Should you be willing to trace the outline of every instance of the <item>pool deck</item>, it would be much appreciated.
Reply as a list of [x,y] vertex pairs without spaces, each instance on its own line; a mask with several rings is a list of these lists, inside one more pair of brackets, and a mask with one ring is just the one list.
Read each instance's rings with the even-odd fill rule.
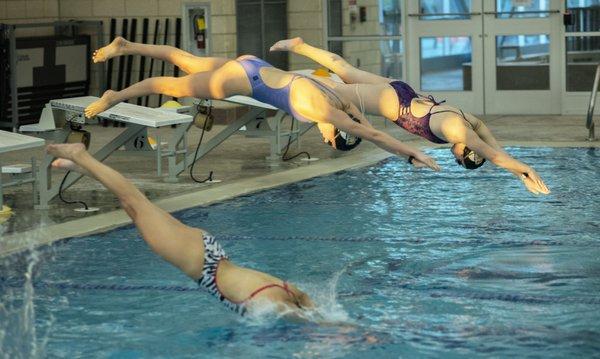
[[[311,156],[320,158],[319,162],[307,162],[296,159],[289,162],[270,161],[265,158],[270,151],[267,140],[234,135],[196,164],[195,173],[197,177],[204,178],[209,170],[214,171],[215,178],[224,181],[217,184],[200,184],[193,182],[187,172],[181,175],[179,183],[167,183],[156,176],[156,165],[154,152],[133,154],[122,150],[108,158],[105,162],[128,177],[157,205],[170,212],[213,203],[238,196],[298,181],[339,171],[373,164],[390,156],[370,143],[363,142],[358,149],[347,153],[332,150],[321,142],[317,129],[312,129],[303,137],[301,149],[309,151]],[[5,204],[11,206],[15,214],[5,223],[0,226],[0,256],[65,238],[85,235],[120,226],[131,222],[124,212],[118,208],[118,201],[95,181],[85,177],[64,193],[66,198],[86,201],[90,206],[101,208],[99,212],[88,214],[77,213],[72,210],[78,206],[63,204],[57,199],[52,201],[50,210],[36,210],[32,209],[31,186],[27,185],[5,188]],[[600,141],[588,142],[583,116],[512,116],[485,116],[484,121],[504,146],[542,147],[600,147]],[[384,121],[375,119],[374,124],[402,141],[420,148],[431,147],[430,143],[410,135],[391,123],[384,127]],[[92,133],[92,152],[124,129],[122,128],[87,126],[86,130]],[[17,163],[34,156],[41,160],[41,150],[24,150],[2,156],[2,164]],[[188,143],[190,151],[194,150],[200,134],[199,130],[191,128]],[[53,181],[61,181],[63,173],[53,172]],[[219,131],[219,125],[208,134],[205,141]],[[290,153],[297,153],[293,145]]]

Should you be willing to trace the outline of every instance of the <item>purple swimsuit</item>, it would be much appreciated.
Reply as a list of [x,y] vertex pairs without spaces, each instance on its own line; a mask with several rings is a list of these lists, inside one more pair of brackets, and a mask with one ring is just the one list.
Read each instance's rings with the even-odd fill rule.
[[[405,108],[408,110],[402,111],[401,110],[398,118],[395,123],[409,132],[422,137],[432,142],[443,144],[448,142],[436,136],[431,130],[429,125],[431,112],[420,118],[415,117],[410,111],[411,99],[420,97],[409,85],[401,81],[393,81],[388,84],[395,89],[400,105],[400,109]],[[441,104],[444,101],[437,103],[430,95],[429,99],[435,104],[431,107]]]

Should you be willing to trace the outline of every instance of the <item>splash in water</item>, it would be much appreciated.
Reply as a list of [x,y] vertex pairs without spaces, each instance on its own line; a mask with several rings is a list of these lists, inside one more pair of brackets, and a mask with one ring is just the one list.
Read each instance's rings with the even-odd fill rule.
[[[12,274],[14,280],[22,276],[23,282],[22,287],[13,288],[3,287],[0,298],[0,353],[6,358],[39,358],[44,357],[46,344],[48,340],[48,333],[54,321],[53,315],[40,327],[46,327],[45,333],[39,337],[36,327],[35,298],[33,278],[40,260],[40,253],[34,248],[34,244],[40,241],[32,236],[25,240],[29,248],[26,254],[19,256],[25,263],[19,263],[17,259],[12,267],[16,269]],[[4,261],[12,260],[8,256]]]
[[323,284],[305,283],[301,285],[315,302],[315,308],[304,310],[300,312],[296,310],[280,311],[275,303],[268,301],[259,301],[255,302],[252,308],[242,320],[249,325],[265,325],[281,319],[285,319],[293,321],[313,322],[319,324],[337,324],[352,323],[348,314],[337,300],[337,289],[340,278],[346,271],[348,266],[347,266],[334,274],[332,278],[324,285]]

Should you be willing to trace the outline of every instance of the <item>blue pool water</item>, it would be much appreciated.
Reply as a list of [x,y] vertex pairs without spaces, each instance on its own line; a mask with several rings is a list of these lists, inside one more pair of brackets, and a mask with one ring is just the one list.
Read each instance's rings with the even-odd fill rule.
[[[220,357],[243,358],[385,358],[425,356],[462,357],[587,357],[600,355],[600,160],[600,150],[535,148],[511,150],[513,154],[536,168],[553,192],[546,197],[531,196],[513,176],[488,165],[477,171],[464,171],[453,164],[448,150],[431,150],[445,168],[441,173],[412,169],[399,160],[387,160],[373,167],[343,172],[176,214],[183,222],[211,230],[220,240],[234,261],[290,280],[309,292],[331,319],[342,320],[340,324],[324,326],[265,318],[242,319],[227,311],[185,277],[151,253],[132,226],[84,238],[74,239],[32,255],[11,257],[0,263],[0,352],[10,357],[100,357],[123,358],[162,357],[177,358]],[[26,272],[32,275],[31,287],[25,279]]]

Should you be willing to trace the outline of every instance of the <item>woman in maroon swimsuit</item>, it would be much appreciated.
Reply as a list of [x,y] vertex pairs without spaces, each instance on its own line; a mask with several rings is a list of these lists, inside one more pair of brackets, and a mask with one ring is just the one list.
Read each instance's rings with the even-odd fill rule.
[[513,158],[505,152],[483,122],[473,115],[435,101],[432,96],[424,97],[417,94],[408,84],[356,69],[338,55],[306,44],[302,39],[296,38],[279,41],[271,47],[271,51],[288,51],[308,57],[338,75],[346,84],[340,84],[327,80],[328,85],[368,113],[385,117],[410,132],[435,143],[453,143],[451,150],[459,165],[472,170],[483,165],[486,159],[512,173],[520,179],[529,191],[535,194],[547,194],[551,192],[533,168]]

